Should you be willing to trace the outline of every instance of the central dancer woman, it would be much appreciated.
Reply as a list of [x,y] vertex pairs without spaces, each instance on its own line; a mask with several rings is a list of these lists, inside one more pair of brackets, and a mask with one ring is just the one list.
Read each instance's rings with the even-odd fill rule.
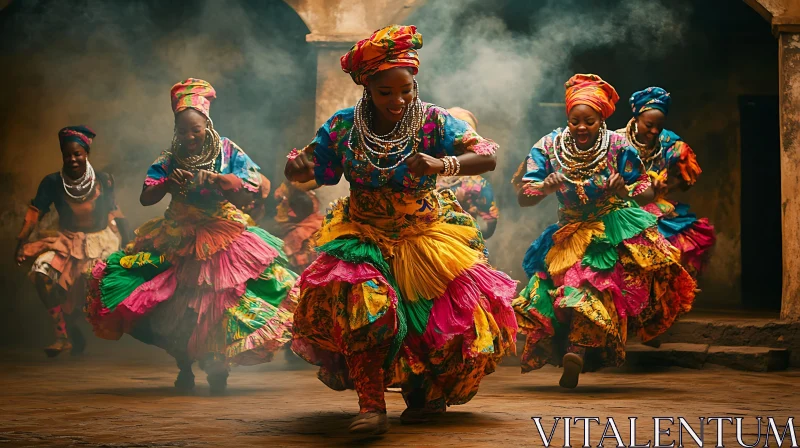
[[351,184],[350,195],[333,204],[315,241],[320,257],[301,274],[294,330],[293,350],[307,361],[320,366],[319,378],[335,391],[353,387],[359,396],[360,414],[350,426],[350,432],[380,434],[388,429],[384,391],[388,387],[401,387],[407,406],[401,417],[402,422],[419,422],[451,405],[467,403],[476,393],[481,379],[494,369],[499,359],[514,347],[516,324],[510,303],[515,293],[515,281],[490,267],[483,253],[485,243],[472,217],[462,209],[451,192],[436,192],[437,175],[476,175],[495,169],[497,144],[478,135],[468,124],[449,115],[445,109],[420,101],[416,79],[422,38],[414,26],[392,25],[357,43],[341,60],[342,67],[358,85],[364,86],[364,94],[356,106],[338,111],[320,128],[315,139],[303,151],[292,150],[285,170],[288,180],[304,182],[314,179],[321,185],[335,185],[343,174]]
[[529,284],[514,303],[521,329],[527,337],[522,359],[523,372],[539,368],[549,363],[563,366],[561,387],[575,388],[581,371],[607,366],[619,366],[625,361],[625,345],[629,329],[647,342],[667,329],[679,314],[689,310],[694,299],[695,281],[679,264],[681,254],[658,232],[655,216],[637,207],[632,200],[648,202],[654,195],[649,178],[636,150],[628,144],[624,136],[607,130],[605,121],[614,111],[619,98],[614,88],[596,75],[577,74],[566,83],[567,128],[554,130],[536,143],[512,180],[518,191],[518,200],[521,207],[537,205],[545,196],[556,193],[559,202],[558,223],[549,226],[527,251],[522,265],[530,278]]

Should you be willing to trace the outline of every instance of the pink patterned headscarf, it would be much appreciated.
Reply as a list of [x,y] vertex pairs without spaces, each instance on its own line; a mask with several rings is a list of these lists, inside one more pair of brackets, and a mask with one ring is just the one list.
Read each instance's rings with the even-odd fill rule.
[[210,117],[210,104],[216,97],[215,89],[206,81],[200,79],[190,78],[176,84],[172,88],[170,93],[173,111],[176,114],[188,108],[192,108],[202,113],[207,117]]

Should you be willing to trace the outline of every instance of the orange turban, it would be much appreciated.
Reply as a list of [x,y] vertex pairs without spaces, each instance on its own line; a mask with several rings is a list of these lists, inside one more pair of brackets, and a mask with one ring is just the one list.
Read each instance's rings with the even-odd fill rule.
[[419,62],[417,50],[423,46],[421,34],[417,33],[415,26],[391,25],[376,31],[367,39],[362,40],[355,44],[347,54],[343,55],[340,59],[342,70],[350,75],[356,84],[366,86],[368,78],[378,72],[396,67],[411,67],[415,76],[418,72]]
[[593,74],[576,74],[565,83],[566,93],[566,106],[567,114],[574,106],[583,104],[590,107],[601,114],[602,118],[606,119],[614,113],[615,109],[615,105],[619,99],[617,92],[613,87],[598,76]]
[[192,108],[202,113],[209,118],[210,107],[211,101],[216,99],[216,93],[214,88],[206,81],[194,78],[190,78],[186,80],[178,83],[173,86],[170,93],[173,111],[176,114],[188,108]]

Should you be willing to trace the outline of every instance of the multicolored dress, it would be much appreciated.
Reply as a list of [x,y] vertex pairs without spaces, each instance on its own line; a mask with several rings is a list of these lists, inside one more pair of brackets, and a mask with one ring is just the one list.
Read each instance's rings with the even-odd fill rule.
[[66,301],[61,307],[65,313],[70,314],[77,305],[79,308],[85,296],[81,275],[96,262],[119,250],[122,239],[115,219],[124,218],[115,201],[114,177],[104,172],[96,172],[95,190],[84,201],[78,201],[71,198],[65,192],[60,173],[52,173],[43,179],[30,206],[30,210],[36,213],[40,223],[53,205],[58,215],[58,229],[49,229],[39,226],[35,235],[23,247],[23,252],[26,258],[35,258],[30,275],[43,274],[67,292]]
[[314,249],[313,235],[320,229],[323,220],[319,202],[314,191],[303,191],[296,187],[290,187],[285,181],[273,194],[279,202],[276,208],[275,220],[280,226],[283,232],[284,250],[293,268],[300,270],[304,269],[315,260],[317,255]]
[[[114,253],[92,270],[86,312],[97,336],[107,339],[118,339],[125,333],[167,350],[170,354],[200,361],[201,366],[210,361],[247,365],[269,361],[275,351],[291,340],[293,302],[287,296],[297,277],[288,269],[281,241],[253,224],[250,218],[225,199],[219,189],[192,181],[183,193],[173,196],[163,218],[153,219],[136,230],[137,238],[122,251]],[[259,168],[243,151],[227,138],[221,138],[222,150],[215,162],[214,171],[221,174],[234,174],[243,181],[244,188],[254,193],[258,191],[260,179]],[[144,186],[166,183],[176,165],[170,153],[165,150],[149,168]]]
[[[305,270],[298,281],[299,292],[292,349],[308,362],[320,366],[319,378],[332,389],[352,388],[363,372],[349,370],[344,358],[361,354],[385,358],[385,387],[401,387],[405,396],[412,390],[425,391],[426,407],[467,403],[475,394],[482,378],[493,371],[503,355],[514,350],[516,327],[511,301],[515,295],[515,282],[506,275],[491,268],[483,254],[485,244],[473,218],[460,206],[451,191],[436,192],[436,175],[418,177],[411,174],[404,162],[389,170],[379,170],[348,144],[355,110],[351,107],[339,111],[320,128],[314,140],[303,150],[314,157],[316,182],[321,185],[335,185],[343,173],[351,186],[350,195],[332,204],[315,243],[320,257]],[[434,157],[472,152],[485,155],[493,154],[497,144],[481,137],[464,122],[454,118],[438,106],[424,104],[424,124],[419,133],[419,151]]]
[[[636,149],[629,146],[624,136],[612,132],[605,167],[597,172],[584,187],[582,196],[571,182],[565,182],[556,194],[559,201],[558,222],[548,227],[526,252],[522,265],[531,281],[514,303],[520,329],[527,337],[522,357],[522,372],[538,369],[548,363],[559,365],[570,345],[586,348],[584,370],[621,365],[625,359],[625,345],[629,332],[638,334],[644,340],[650,340],[669,328],[677,316],[690,310],[694,298],[695,282],[679,263],[679,253],[658,231],[655,216],[620,198],[606,187],[612,173],[620,173],[632,198],[642,193],[651,185]],[[560,128],[537,141],[511,181],[517,189],[524,189],[529,196],[543,195],[542,185],[547,175],[561,170],[556,158],[554,141],[561,132]]]
[[[712,248],[716,240],[714,229],[707,218],[699,218],[689,211],[689,205],[666,199],[663,194],[657,194],[655,200],[641,208],[655,215],[658,219],[658,230],[681,252],[681,263],[695,278],[705,268]],[[646,170],[652,179],[660,179],[666,182],[668,178],[675,177],[680,178],[680,186],[684,191],[694,185],[702,171],[691,147],[672,131],[663,130],[658,138],[662,149],[660,157],[646,163]],[[624,135],[626,129],[617,130]]]
[[[441,190],[448,189],[452,191],[465,211],[466,211],[475,218],[480,217],[484,222],[488,228],[492,229],[497,222],[499,216],[499,212],[495,202],[493,190],[488,181],[482,176],[466,176],[450,177],[440,176],[437,180],[437,189]],[[487,239],[492,235],[483,235]]]

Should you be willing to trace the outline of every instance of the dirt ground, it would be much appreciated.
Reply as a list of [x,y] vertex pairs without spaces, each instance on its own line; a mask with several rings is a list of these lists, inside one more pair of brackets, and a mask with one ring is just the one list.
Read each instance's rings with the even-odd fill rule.
[[[800,407],[800,371],[751,373],[722,369],[687,370],[677,368],[647,371],[616,370],[585,374],[577,390],[561,390],[557,385],[560,370],[549,367],[523,376],[515,366],[503,366],[485,379],[477,396],[469,404],[452,407],[436,423],[408,426],[398,422],[404,406],[398,393],[387,393],[391,431],[384,436],[357,440],[348,434],[347,426],[358,410],[355,392],[332,392],[316,379],[314,370],[302,364],[287,363],[282,355],[271,364],[233,369],[226,397],[210,397],[204,375],[196,368],[197,390],[193,396],[178,396],[171,387],[177,370],[170,358],[158,350],[127,339],[117,343],[93,340],[86,356],[47,359],[37,350],[0,351],[0,446],[156,447],[343,446],[543,446],[532,417],[542,416],[545,433],[549,434],[554,417],[599,417],[602,424],[590,427],[591,446],[597,446],[609,416],[614,418],[625,445],[629,443],[629,417],[638,416],[637,443],[653,439],[653,417],[685,417],[699,434],[698,417],[723,416],[744,417],[745,442],[751,444],[756,440],[758,416],[776,418],[780,431]],[[583,422],[571,427],[571,446],[583,446]],[[737,446],[734,425],[724,424],[724,439],[727,446]],[[717,424],[705,426],[706,446],[714,446]],[[672,428],[672,436],[662,436],[662,444],[676,439],[678,426],[667,423],[662,428]],[[559,423],[553,445],[563,445],[563,428]],[[698,446],[684,433],[686,446]],[[608,439],[605,446],[616,446],[614,439]]]

